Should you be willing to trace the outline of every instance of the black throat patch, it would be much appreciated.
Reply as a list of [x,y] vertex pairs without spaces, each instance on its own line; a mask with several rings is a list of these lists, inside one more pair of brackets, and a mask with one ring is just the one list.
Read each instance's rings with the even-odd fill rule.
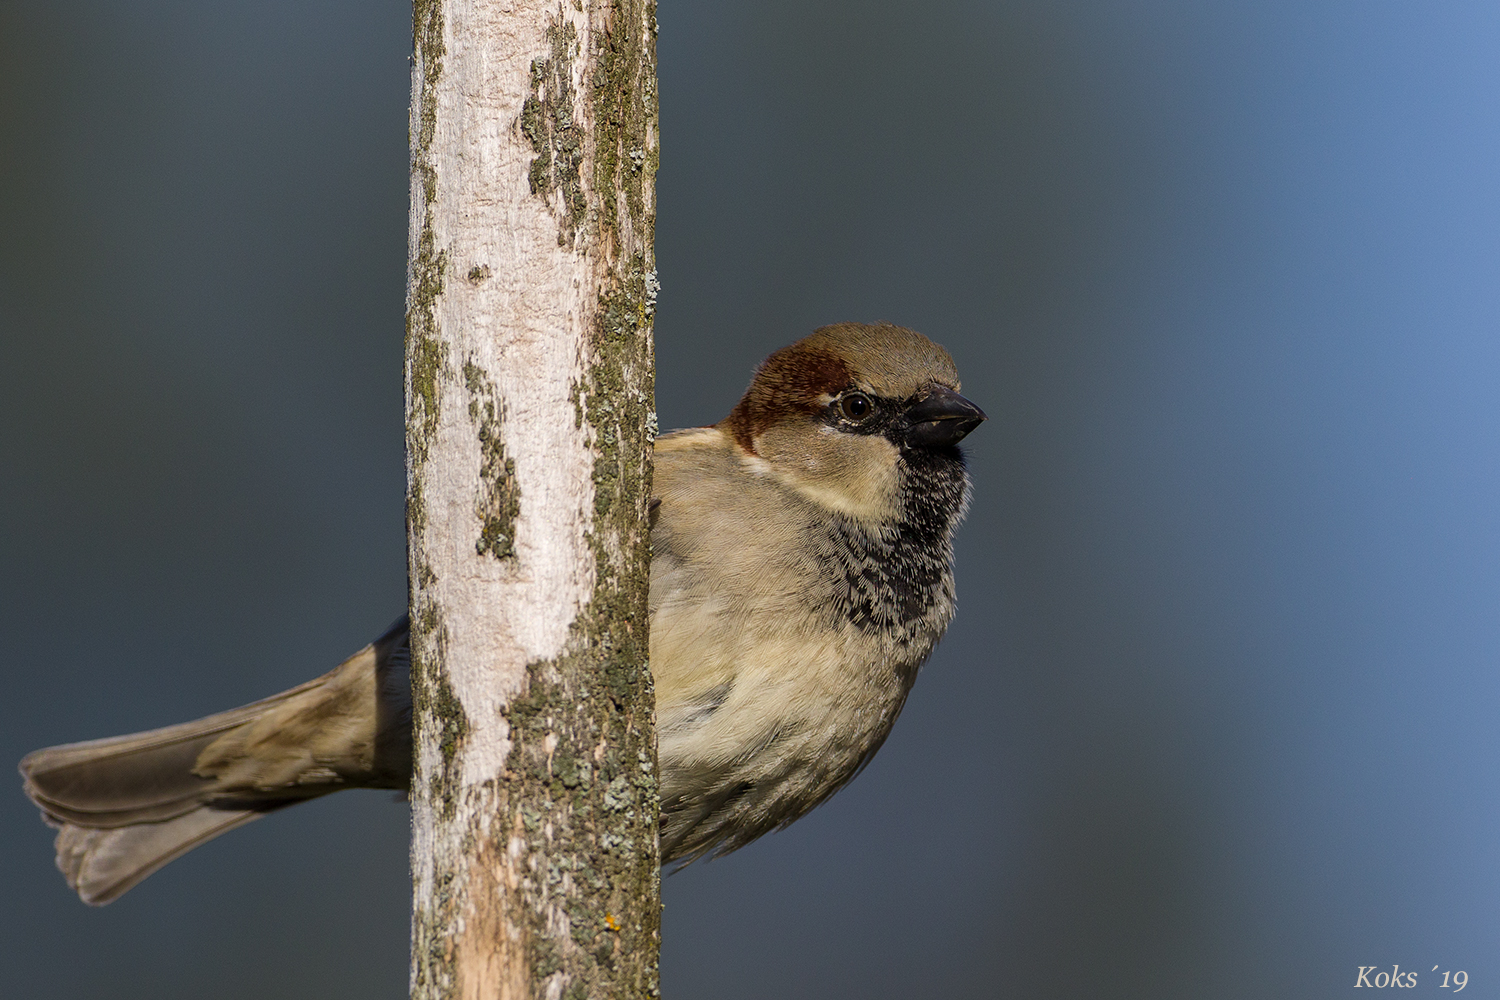
[[903,485],[900,517],[892,523],[871,527],[842,516],[836,517],[825,541],[819,547],[819,558],[834,589],[835,616],[867,632],[884,632],[903,644],[943,630],[953,602],[952,535],[965,509],[968,485],[962,456],[957,448],[906,450],[902,456]]

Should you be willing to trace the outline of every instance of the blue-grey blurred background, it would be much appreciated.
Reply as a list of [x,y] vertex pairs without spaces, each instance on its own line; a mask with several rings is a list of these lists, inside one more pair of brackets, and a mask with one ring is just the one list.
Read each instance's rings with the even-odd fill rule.
[[[663,427],[710,423],[727,412],[762,355],[831,320],[894,320],[947,344],[990,421],[969,439],[976,501],[960,540],[960,613],[885,748],[859,781],[790,830],[666,880],[662,984],[667,998],[1324,997],[1353,987],[1361,965],[1418,972],[1425,993],[1462,968],[1476,997],[1500,996],[1500,98],[1500,6],[1429,2],[876,2],[695,0],[660,7],[659,406]],[[0,18],[0,605],[5,689],[0,754],[176,722],[266,695],[322,672],[398,616],[405,596],[401,417],[409,7],[402,2],[3,2]],[[103,911],[84,908],[52,869],[50,835],[14,784],[0,799],[0,945],[8,997],[402,998],[407,987],[407,809],[380,792],[340,795],[278,815],[193,852]]]

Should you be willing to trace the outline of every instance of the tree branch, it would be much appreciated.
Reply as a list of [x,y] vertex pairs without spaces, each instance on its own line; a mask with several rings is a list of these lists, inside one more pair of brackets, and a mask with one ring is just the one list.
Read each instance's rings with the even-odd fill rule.
[[411,585],[414,716],[412,997],[654,997],[660,914],[655,745],[647,634],[649,461],[653,434],[654,176],[657,154],[653,3],[418,0],[414,10],[411,218],[406,351],[409,569]]

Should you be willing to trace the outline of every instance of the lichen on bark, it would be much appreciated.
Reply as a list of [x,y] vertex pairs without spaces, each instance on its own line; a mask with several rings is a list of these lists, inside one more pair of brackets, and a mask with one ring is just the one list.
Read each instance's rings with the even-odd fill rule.
[[[521,111],[520,128],[536,155],[530,162],[528,177],[532,194],[546,199],[556,210],[559,221],[558,246],[576,246],[578,231],[586,216],[589,203],[584,191],[582,168],[585,158],[583,130],[578,125],[572,76],[573,62],[578,53],[578,32],[572,22],[559,17],[550,21],[545,34],[549,54],[532,60],[530,68],[530,91]],[[551,197],[554,191],[559,195],[556,202]]]
[[480,533],[475,542],[476,553],[500,559],[514,558],[515,523],[520,514],[521,490],[517,479],[515,461],[505,451],[502,425],[503,401],[498,398],[494,387],[481,368],[467,361],[463,369],[465,384],[470,399],[468,412],[478,438],[480,455],[479,494],[476,500],[476,513],[480,523]]
[[436,173],[431,156],[436,123],[435,90],[444,58],[442,0],[415,0],[413,11],[414,52],[419,60],[421,78],[413,97],[414,124],[409,131],[412,177],[421,184],[422,198],[419,206],[413,198],[412,212],[421,214],[421,230],[412,248],[409,267],[405,333],[408,398],[407,430],[408,478],[408,521],[419,526],[426,522],[422,471],[439,418],[438,382],[446,361],[446,346],[436,337],[436,304],[444,289],[448,259],[447,252],[436,248],[429,209],[436,197]]

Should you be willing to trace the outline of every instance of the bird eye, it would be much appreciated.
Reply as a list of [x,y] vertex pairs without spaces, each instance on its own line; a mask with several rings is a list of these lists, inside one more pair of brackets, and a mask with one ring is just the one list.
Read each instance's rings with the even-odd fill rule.
[[852,392],[842,397],[839,404],[842,415],[852,420],[860,420],[868,416],[874,406],[869,397],[862,393]]

